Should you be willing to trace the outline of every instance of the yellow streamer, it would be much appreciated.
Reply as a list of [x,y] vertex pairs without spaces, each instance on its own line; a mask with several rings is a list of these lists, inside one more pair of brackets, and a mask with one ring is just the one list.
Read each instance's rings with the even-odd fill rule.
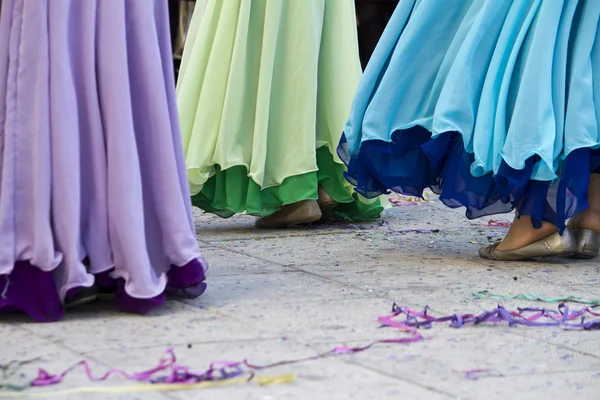
[[[193,384],[144,384],[124,386],[109,387],[103,386],[92,386],[82,387],[57,391],[29,391],[9,393],[0,392],[0,398],[15,398],[60,397],[78,394],[89,394],[93,393],[112,394],[130,393],[137,392],[154,392],[173,391],[194,390],[236,385],[248,383],[248,378],[236,378],[222,381],[209,381]],[[296,374],[284,374],[276,376],[256,376],[249,382],[255,382],[262,386],[283,383],[291,383],[296,379]]]

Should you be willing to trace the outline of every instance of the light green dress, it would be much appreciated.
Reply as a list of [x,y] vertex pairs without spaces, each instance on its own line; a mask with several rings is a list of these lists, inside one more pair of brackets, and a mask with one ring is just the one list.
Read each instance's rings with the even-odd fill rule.
[[277,211],[284,205],[304,200],[317,200],[319,183],[339,205],[336,210],[344,216],[354,218],[377,218],[382,210],[379,200],[369,202],[354,192],[343,177],[344,167],[336,152],[361,74],[357,43],[354,0],[208,0],[202,11],[193,16],[183,56],[177,91],[188,176],[194,205],[224,217],[246,211],[251,215],[264,216]]

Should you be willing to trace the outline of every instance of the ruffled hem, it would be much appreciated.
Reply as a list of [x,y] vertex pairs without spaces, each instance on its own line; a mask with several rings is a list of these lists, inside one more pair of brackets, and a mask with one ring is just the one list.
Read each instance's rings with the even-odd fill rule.
[[217,171],[204,185],[200,193],[192,197],[192,205],[225,218],[246,211],[249,215],[266,216],[278,211],[282,206],[305,200],[318,200],[318,185],[322,186],[333,200],[339,203],[335,210],[336,217],[340,218],[357,220],[374,219],[379,218],[383,209],[379,200],[368,203],[361,202],[357,194],[349,192],[343,179],[344,167],[334,161],[331,152],[324,146],[316,150],[318,171],[286,178],[281,185],[262,189],[255,181],[248,177],[247,167],[237,166],[222,170],[215,165]]
[[[65,311],[56,286],[52,271],[43,271],[26,261],[18,261],[9,275],[0,275],[0,312],[5,313],[21,312],[40,322],[52,322],[60,320],[63,316]],[[198,297],[206,290],[205,275],[207,268],[206,261],[202,258],[197,258],[180,267],[173,265],[167,273],[168,283],[166,289],[160,294],[154,297],[144,299],[132,297],[125,291],[125,279],[113,279],[109,277],[112,269],[95,275],[96,283],[100,293],[108,293],[114,296],[115,307],[120,311],[145,314],[162,306],[165,302],[167,296],[194,298]],[[67,292],[67,298],[74,296],[80,288],[73,288]]]
[[422,196],[424,189],[428,187],[440,196],[440,200],[447,206],[453,208],[466,207],[466,217],[472,219],[488,215],[510,212],[517,206],[520,214],[530,216],[534,227],[539,228],[543,220],[549,222],[564,230],[566,221],[588,207],[588,189],[590,174],[600,166],[600,150],[581,148],[570,153],[563,163],[559,179],[553,182],[530,179],[539,159],[536,155],[527,159],[523,169],[513,169],[503,160],[497,174],[474,177],[471,173],[471,166],[474,162],[474,154],[466,152],[462,137],[458,132],[448,132],[432,138],[432,133],[420,126],[396,132],[391,137],[391,142],[380,140],[363,141],[357,154],[352,154],[344,134],[341,140],[337,153],[347,166],[346,179],[356,187],[357,192],[369,199],[391,191],[413,196]]

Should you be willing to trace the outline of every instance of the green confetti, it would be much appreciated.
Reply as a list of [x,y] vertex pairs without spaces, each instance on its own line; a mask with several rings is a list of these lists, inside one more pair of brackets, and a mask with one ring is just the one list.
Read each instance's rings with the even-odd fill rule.
[[521,293],[513,295],[509,294],[502,294],[492,293],[486,290],[473,293],[473,296],[477,299],[490,299],[519,300],[540,301],[538,302],[554,303],[569,302],[590,305],[600,305],[600,299],[589,299],[576,296],[554,297],[545,297],[535,293]]

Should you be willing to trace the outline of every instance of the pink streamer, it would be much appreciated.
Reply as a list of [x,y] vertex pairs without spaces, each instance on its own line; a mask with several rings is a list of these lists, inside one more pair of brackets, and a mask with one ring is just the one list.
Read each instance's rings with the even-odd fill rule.
[[512,224],[507,222],[503,222],[494,220],[491,220],[488,222],[488,226],[510,228]]
[[[31,381],[30,386],[48,386],[61,383],[67,375],[79,366],[83,367],[89,381],[104,381],[113,375],[120,375],[129,380],[148,383],[193,384],[209,381],[221,381],[241,376],[248,375],[248,382],[253,379],[255,371],[263,370],[285,365],[294,364],[334,356],[357,353],[367,350],[377,344],[383,343],[406,344],[424,340],[418,328],[431,328],[434,323],[449,322],[452,327],[461,328],[467,325],[477,325],[483,323],[499,323],[506,322],[511,326],[517,325],[532,326],[553,326],[568,329],[593,330],[600,329],[600,320],[585,321],[586,316],[600,317],[600,312],[595,311],[596,306],[588,307],[572,312],[566,304],[559,305],[558,310],[549,310],[542,308],[520,308],[515,311],[509,311],[501,306],[478,315],[470,314],[457,314],[441,317],[435,317],[429,314],[428,306],[420,311],[398,306],[394,304],[390,315],[382,316],[377,319],[383,327],[392,328],[409,335],[401,337],[374,341],[365,346],[353,347],[342,345],[322,354],[306,358],[282,361],[265,365],[257,365],[246,361],[213,361],[207,370],[202,372],[195,372],[188,368],[177,364],[177,360],[173,349],[168,349],[155,367],[138,373],[128,373],[123,370],[115,368],[109,370],[103,375],[95,378],[87,361],[81,361],[58,375],[53,375],[40,368],[36,378]],[[462,371],[468,379],[477,379],[477,376],[487,370]]]

